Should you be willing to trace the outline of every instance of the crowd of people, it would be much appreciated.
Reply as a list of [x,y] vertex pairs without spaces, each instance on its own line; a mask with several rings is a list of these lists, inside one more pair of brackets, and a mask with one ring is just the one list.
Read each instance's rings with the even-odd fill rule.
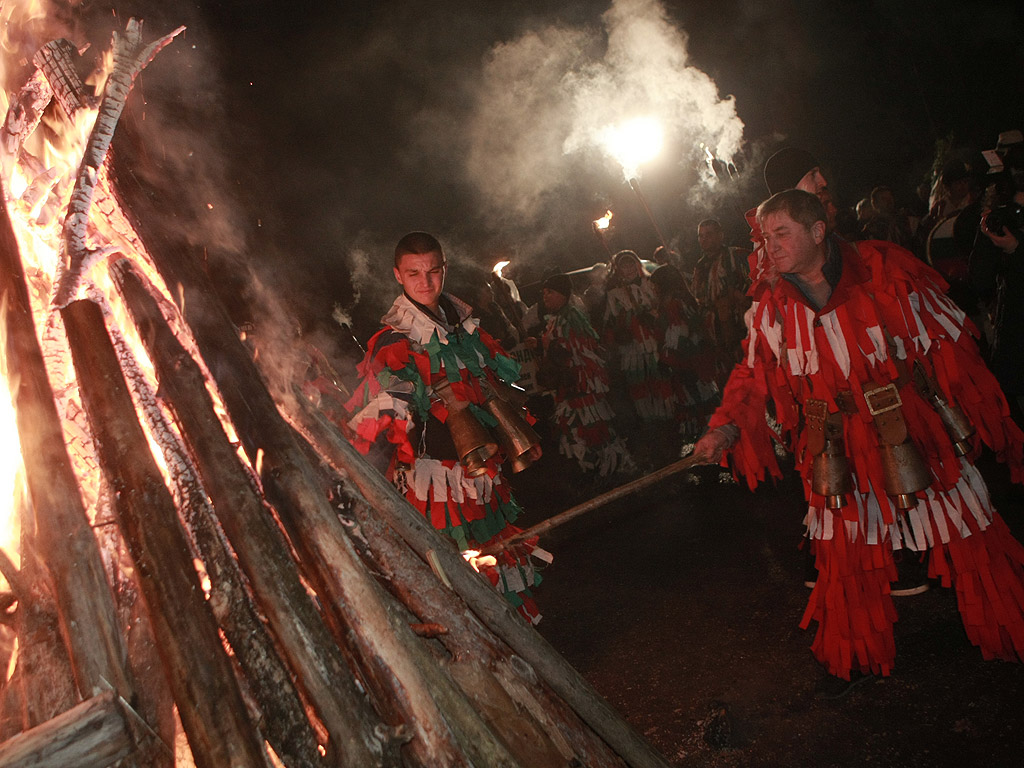
[[520,511],[505,476],[540,458],[542,441],[528,427],[510,442],[509,421],[529,422],[520,361],[534,365],[529,387],[549,400],[546,428],[561,453],[583,473],[630,478],[639,472],[629,441],[644,424],[667,424],[704,462],[720,463],[753,486],[782,472],[779,454],[785,448],[803,481],[807,505],[803,518],[816,572],[802,626],[818,622],[813,653],[836,678],[889,673],[895,662],[893,593],[902,559],[919,563],[931,581],[955,589],[967,636],[987,658],[1024,658],[1024,551],[993,507],[975,461],[983,449],[1007,463],[1014,481],[1024,480],[1024,435],[1018,425],[1024,393],[1024,370],[1016,363],[1024,316],[1012,293],[1024,277],[1020,259],[1024,230],[1024,136],[1013,130],[1001,135],[983,177],[953,160],[940,168],[929,205],[915,214],[897,206],[893,190],[879,185],[855,209],[837,205],[820,162],[804,149],[786,148],[771,156],[763,170],[769,199],[747,213],[752,248],[729,247],[718,219],[703,219],[695,232],[701,254],[687,270],[663,247],[648,261],[625,249],[588,274],[547,273],[532,307],[499,275],[478,286],[474,308],[445,292],[446,255],[436,237],[420,232],[405,236],[395,250],[394,275],[401,289],[359,368],[360,383],[339,420],[354,442],[434,525],[468,553],[498,552],[472,561],[531,622],[540,618],[530,591],[540,581],[536,564],[551,561],[534,538],[501,550]]

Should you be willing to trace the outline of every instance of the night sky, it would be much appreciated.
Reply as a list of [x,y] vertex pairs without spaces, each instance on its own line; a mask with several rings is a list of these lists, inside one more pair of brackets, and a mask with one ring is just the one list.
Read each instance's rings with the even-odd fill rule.
[[[335,305],[351,315],[363,339],[396,293],[389,270],[393,245],[404,232],[421,228],[437,234],[448,249],[453,280],[508,256],[513,277],[528,283],[553,266],[571,270],[607,258],[589,225],[609,207],[616,213],[613,248],[631,247],[647,258],[658,242],[617,164],[594,147],[584,124],[650,110],[666,119],[666,145],[659,157],[641,169],[642,184],[665,236],[681,251],[693,250],[696,221],[712,214],[722,219],[735,244],[746,238],[740,212],[764,199],[761,169],[768,153],[792,143],[817,155],[840,202],[852,205],[878,184],[889,184],[904,201],[927,176],[940,139],[964,156],[994,146],[999,131],[1023,126],[1024,31],[1019,2],[956,3],[943,0],[814,3],[804,0],[652,2],[648,0],[541,2],[537,0],[344,2],[227,1],[153,8],[143,2],[118,4],[117,14],[145,17],[153,36],[183,22],[188,33],[157,58],[140,82],[147,122],[155,134],[154,156],[178,155],[195,189],[193,237],[212,239],[211,250],[240,256],[305,324],[328,322]],[[702,160],[701,141],[733,154],[739,178],[716,181]],[[108,12],[90,21],[94,31],[115,24]]]

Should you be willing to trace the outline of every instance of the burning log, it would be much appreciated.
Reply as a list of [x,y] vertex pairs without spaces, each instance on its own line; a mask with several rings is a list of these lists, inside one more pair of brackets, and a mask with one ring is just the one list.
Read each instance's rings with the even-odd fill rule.
[[[248,577],[256,598],[307,696],[330,735],[333,747],[355,759],[375,760],[371,750],[359,745],[376,741],[379,722],[363,700],[348,669],[300,579],[286,541],[257,493],[216,417],[202,371],[180,345],[139,276],[125,262],[118,262],[113,269],[116,281],[130,311],[145,340],[161,380],[164,396],[188,441],[223,529]],[[363,724],[363,740],[352,741],[355,723]],[[264,712],[268,720],[274,712]]]
[[64,768],[71,765],[81,768],[104,768],[129,755],[134,747],[131,733],[115,693],[110,691],[87,700],[45,723],[11,738],[0,745],[0,768],[17,768],[28,766],[35,768]]
[[214,620],[205,603],[187,540],[177,519],[177,512],[149,450],[98,306],[89,300],[70,303],[61,313],[104,473],[117,495],[116,506],[123,535],[134,562],[164,666],[189,743],[198,764],[206,766],[264,765],[262,745],[248,719],[244,704]]
[[77,295],[84,272],[91,266],[91,261],[104,253],[90,250],[86,243],[86,230],[94,191],[116,127],[135,78],[160,50],[171,42],[185,27],[181,27],[146,46],[142,46],[142,22],[130,18],[125,34],[114,33],[114,67],[106,82],[99,112],[79,169],[78,176],[64,222],[64,235],[68,264],[55,286],[54,305],[59,308],[64,306]]
[[126,653],[117,623],[113,600],[98,548],[83,505],[79,487],[66,450],[61,425],[35,331],[24,272],[6,206],[0,214],[0,295],[7,297],[2,319],[6,327],[6,352],[11,380],[18,388],[10,394],[15,405],[28,486],[35,514],[35,527],[39,550],[46,553],[46,567],[52,579],[60,619],[61,633],[67,644],[79,693],[87,698],[111,686],[125,699],[131,701],[134,689],[125,668]]

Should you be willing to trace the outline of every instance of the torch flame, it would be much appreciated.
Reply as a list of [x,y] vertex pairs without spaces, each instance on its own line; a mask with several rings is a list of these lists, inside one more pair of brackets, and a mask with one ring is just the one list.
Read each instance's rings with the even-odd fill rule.
[[613,219],[613,214],[611,210],[608,210],[605,215],[594,221],[595,228],[599,230],[606,230],[609,228],[612,217]]
[[663,145],[663,133],[660,123],[651,116],[635,118],[623,123],[605,128],[601,136],[601,141],[606,151],[620,163],[627,180],[637,176],[640,166],[657,156]]
[[499,277],[504,277],[502,273],[503,269],[510,264],[510,260],[502,260],[495,264],[492,271]]

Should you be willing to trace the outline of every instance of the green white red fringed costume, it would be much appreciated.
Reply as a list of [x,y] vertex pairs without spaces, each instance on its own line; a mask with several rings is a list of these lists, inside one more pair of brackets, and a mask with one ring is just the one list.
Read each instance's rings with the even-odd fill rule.
[[[1014,482],[1022,480],[1022,433],[1010,418],[1004,396],[978,353],[969,321],[944,293],[945,284],[939,274],[897,245],[875,241],[852,244],[837,241],[843,269],[827,305],[816,312],[791,282],[763,275],[752,287],[745,361],[736,366],[710,427],[732,423],[739,427],[739,441],[730,449],[733,466],[753,487],[768,474],[780,475],[764,413],[766,398],[773,398],[781,428],[795,437],[793,446],[809,503],[806,524],[815,545],[819,577],[800,625],[820,624],[811,650],[830,672],[848,679],[851,669],[888,675],[895,658],[892,625],[897,616],[889,592],[896,575],[891,551],[900,547],[929,553],[928,576],[956,589],[959,609],[969,638],[987,658],[1024,659],[1024,550],[992,507],[984,481],[971,463],[983,441],[1010,469]],[[973,452],[963,459],[957,458],[939,416],[911,383],[899,387],[907,429],[932,473],[931,487],[917,494],[917,506],[900,514],[884,490],[878,434],[862,393],[900,379],[890,349],[910,367],[919,362],[937,383],[946,401],[959,407],[976,428]],[[843,432],[856,486],[845,507],[832,511],[810,486],[812,456],[805,450],[808,434],[800,417],[801,407],[809,398],[827,401],[829,413],[844,412],[836,404],[837,393],[852,391],[857,413],[842,413]]]
[[659,350],[653,312],[657,300],[650,279],[646,274],[630,283],[611,288],[607,291],[603,318],[604,340],[607,345],[614,347],[620,369],[624,374],[630,398],[640,418],[645,421],[667,420],[673,417],[674,397],[670,383],[660,370],[658,363]]
[[714,348],[704,334],[699,309],[678,296],[672,296],[659,302],[658,323],[660,351],[660,361],[664,369],[668,371],[675,398],[676,416],[683,437],[696,439],[703,431],[711,413],[721,401],[721,391],[716,380],[716,356]]
[[[519,532],[512,523],[522,512],[500,470],[501,453],[487,461],[487,472],[475,478],[467,477],[455,454],[430,456],[426,452],[427,430],[445,431],[448,409],[432,387],[449,380],[454,397],[469,404],[473,414],[487,426],[494,426],[493,418],[482,407],[488,394],[485,384],[514,383],[519,375],[519,365],[505,355],[495,340],[481,330],[468,305],[444,293],[440,299],[454,315],[449,323],[434,317],[402,294],[381,321],[387,326],[369,340],[366,356],[358,368],[362,380],[346,407],[351,415],[347,425],[355,448],[366,454],[386,443],[391,450],[386,475],[433,525],[454,540],[460,550],[478,549]],[[532,624],[541,619],[530,590],[542,580],[530,556],[549,563],[552,556],[537,547],[536,537],[499,553],[497,567],[480,567],[481,571]],[[444,435],[434,443],[449,443]]]
[[568,302],[557,312],[547,316],[542,339],[545,354],[560,371],[553,395],[555,406],[552,419],[559,433],[559,447],[562,454],[577,461],[583,471],[597,470],[602,477],[621,469],[633,468],[633,461],[621,437],[617,436],[611,424],[615,414],[607,399],[609,388],[609,375],[598,344],[598,335],[583,312]]

